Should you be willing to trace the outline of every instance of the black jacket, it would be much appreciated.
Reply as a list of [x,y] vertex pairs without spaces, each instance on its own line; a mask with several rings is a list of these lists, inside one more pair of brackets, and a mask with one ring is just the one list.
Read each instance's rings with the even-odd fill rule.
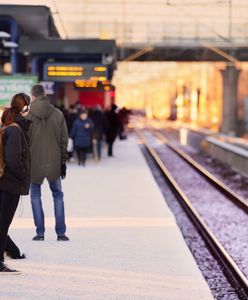
[[27,137],[27,132],[30,125],[30,121],[26,120],[19,114],[15,116],[15,121],[20,127],[14,126],[8,127],[4,129],[4,134],[3,138],[4,146],[4,153],[5,165],[4,174],[2,178],[0,178],[0,190],[7,191],[14,194],[25,195],[29,194],[30,176],[30,156]]
[[120,127],[120,123],[118,117],[118,116],[114,110],[111,110],[106,113],[107,125],[106,132],[106,136],[107,142],[109,142],[114,141],[118,133],[118,131]]
[[93,129],[93,138],[98,140],[102,140],[104,132],[105,132],[107,126],[107,122],[105,116],[101,110],[98,110],[96,109],[90,113],[89,116],[89,117],[92,121],[94,126]]

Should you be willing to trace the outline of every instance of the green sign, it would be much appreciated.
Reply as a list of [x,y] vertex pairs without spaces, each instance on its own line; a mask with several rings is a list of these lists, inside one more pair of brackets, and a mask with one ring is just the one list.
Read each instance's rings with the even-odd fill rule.
[[12,75],[14,76],[8,75],[10,76],[0,76],[0,106],[4,106],[9,105],[10,102],[12,98],[15,94],[23,92],[29,95],[30,95],[31,88],[33,85],[37,83],[37,76],[27,75]]

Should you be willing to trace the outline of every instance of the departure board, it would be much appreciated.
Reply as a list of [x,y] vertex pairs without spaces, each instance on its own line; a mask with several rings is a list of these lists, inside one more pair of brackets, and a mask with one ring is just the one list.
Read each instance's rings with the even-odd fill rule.
[[98,64],[86,64],[72,63],[74,64],[66,63],[46,63],[43,67],[43,80],[49,81],[60,82],[74,82],[79,79],[85,80],[98,81],[106,81],[108,78],[108,71],[106,66]]

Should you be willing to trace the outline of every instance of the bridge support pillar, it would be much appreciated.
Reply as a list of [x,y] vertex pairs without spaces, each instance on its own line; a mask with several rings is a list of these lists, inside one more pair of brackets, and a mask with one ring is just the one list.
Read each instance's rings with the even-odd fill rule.
[[223,80],[223,89],[222,112],[222,120],[221,131],[222,133],[235,135],[237,132],[238,121],[237,114],[237,94],[238,82],[238,78],[240,71],[241,70],[237,69],[234,65],[228,65],[225,70],[221,70],[221,72]]

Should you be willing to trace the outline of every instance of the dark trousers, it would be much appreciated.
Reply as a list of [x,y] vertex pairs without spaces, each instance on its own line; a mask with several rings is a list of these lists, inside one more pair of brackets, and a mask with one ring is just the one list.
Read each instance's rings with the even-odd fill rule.
[[68,162],[73,156],[73,152],[67,152],[67,156]]
[[5,250],[8,255],[13,258],[19,257],[21,254],[19,248],[17,246],[10,237],[9,234],[7,237]]
[[101,157],[101,153],[102,143],[102,139],[97,139],[96,142],[97,157],[100,161]]
[[87,155],[88,149],[88,147],[76,147],[76,151],[78,158],[78,162],[79,166],[80,164],[85,165]]
[[115,137],[109,138],[107,142],[108,146],[108,156],[113,156],[113,146],[116,136]]
[[4,261],[4,252],[7,244],[7,247],[11,247],[12,241],[8,236],[8,230],[10,225],[12,221],[19,202],[20,195],[10,193],[6,191],[0,191],[0,261]]

